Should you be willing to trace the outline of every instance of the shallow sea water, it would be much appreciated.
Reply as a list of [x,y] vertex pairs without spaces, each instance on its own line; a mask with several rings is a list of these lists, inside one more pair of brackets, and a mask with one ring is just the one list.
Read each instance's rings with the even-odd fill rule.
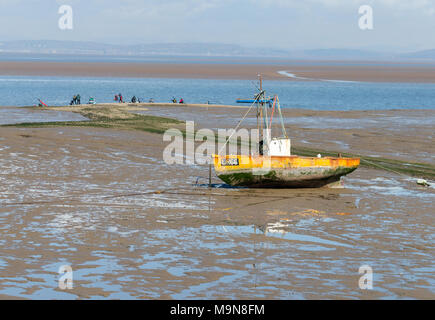
[[[205,103],[235,105],[238,98],[251,99],[257,89],[254,81],[244,80],[181,79],[143,78],[117,78],[53,77],[7,76],[0,76],[0,106],[29,106],[38,105],[38,98],[50,105],[68,105],[74,95],[80,94],[83,102],[87,102],[90,97],[96,98],[97,103],[113,102],[115,94],[121,93],[128,102],[134,95],[146,103],[151,97],[157,102],[170,102],[173,97],[178,99],[183,98],[186,103]],[[317,110],[376,110],[399,109],[434,109],[433,102],[435,98],[435,84],[393,83],[347,82],[311,81],[274,81],[265,81],[264,86],[269,95],[278,94],[282,108],[297,108]]]

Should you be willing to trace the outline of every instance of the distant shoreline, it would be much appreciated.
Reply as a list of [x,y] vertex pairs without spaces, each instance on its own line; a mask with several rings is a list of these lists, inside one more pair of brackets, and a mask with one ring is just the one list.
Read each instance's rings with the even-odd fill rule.
[[[225,109],[249,109],[250,105],[213,104],[189,103],[182,104],[178,103],[158,102],[149,103],[149,102],[134,103],[128,102],[123,103],[105,102],[104,103],[90,104],[85,103],[78,105],[50,105],[47,107],[39,107],[35,105],[20,106],[16,105],[0,105],[0,109],[28,109],[45,111],[43,110],[65,111],[70,112],[77,111],[84,107],[109,107],[113,106],[129,108],[141,108],[145,110],[162,107],[169,108],[176,108]],[[416,108],[400,109],[396,108],[386,109],[365,109],[353,110],[317,109],[295,108],[283,108],[282,110],[283,114],[288,112],[293,117],[312,117],[317,115],[328,116],[337,118],[337,112],[340,112],[340,117],[351,116],[358,116],[365,113],[376,114],[382,114],[394,112],[395,114],[411,112],[415,113],[419,112],[428,113],[434,112],[435,109]]]
[[[431,65],[405,65],[401,66],[384,64],[380,65],[343,65],[332,63],[328,65],[319,65],[314,62],[302,65],[297,63],[275,64],[258,64],[196,63],[131,63],[109,62],[58,62],[36,61],[0,61],[0,75],[5,76],[61,76],[84,77],[143,78],[179,78],[202,79],[256,80],[259,73],[266,80],[299,81],[345,81],[423,83],[435,83],[435,67]],[[291,78],[285,73],[295,75]]]

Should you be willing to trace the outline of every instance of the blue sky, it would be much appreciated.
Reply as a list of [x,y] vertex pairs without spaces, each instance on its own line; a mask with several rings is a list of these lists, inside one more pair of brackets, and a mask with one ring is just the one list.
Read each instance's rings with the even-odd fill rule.
[[[0,40],[70,40],[128,44],[137,43],[149,43],[186,42],[239,44],[245,46],[293,49],[336,48],[351,48],[405,52],[435,48],[435,0],[224,0],[0,0]],[[372,5],[374,13],[374,29],[363,31],[358,28],[358,7],[364,4]],[[74,13],[74,30],[62,31],[58,28],[59,13],[57,9],[64,4],[71,5]]]

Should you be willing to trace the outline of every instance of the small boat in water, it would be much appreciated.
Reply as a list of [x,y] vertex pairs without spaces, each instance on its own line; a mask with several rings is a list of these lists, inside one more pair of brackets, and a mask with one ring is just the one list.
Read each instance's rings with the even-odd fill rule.
[[[350,173],[357,169],[360,163],[360,158],[330,157],[305,157],[291,154],[291,142],[288,137],[285,129],[278,97],[276,95],[271,99],[265,96],[265,92],[262,88],[262,82],[260,76],[260,93],[256,95],[250,110],[255,104],[257,108],[257,127],[262,135],[258,144],[258,154],[252,155],[224,155],[218,154],[213,156],[214,168],[218,177],[226,183],[232,186],[239,186],[261,188],[311,188],[329,186],[339,183],[341,177]],[[278,137],[272,137],[271,132],[273,116],[276,112],[280,117],[282,136]],[[268,120],[268,108],[270,108],[270,114]],[[268,103],[273,100],[273,104]]]

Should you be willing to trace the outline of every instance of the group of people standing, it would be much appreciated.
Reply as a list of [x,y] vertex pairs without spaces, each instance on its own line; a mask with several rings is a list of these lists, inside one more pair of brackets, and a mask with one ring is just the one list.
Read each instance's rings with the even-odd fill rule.
[[[81,103],[81,98],[80,94],[76,94],[78,95],[74,95],[70,103],[70,105],[80,105]],[[114,100],[115,101],[121,103],[125,103],[123,95],[120,93],[115,95]],[[132,103],[141,103],[141,101],[139,97],[133,96],[131,100]],[[171,101],[174,103],[184,104],[184,101],[182,97],[178,102],[174,96]],[[91,103],[95,104],[95,100],[94,98],[90,98],[89,103]],[[149,101],[149,103],[154,103],[154,99],[152,97]]]
[[114,99],[117,103],[119,101],[121,103],[125,102],[123,101],[123,97],[121,93],[120,93],[116,95],[115,95]]
[[74,95],[70,103],[70,105],[80,105],[81,103],[81,98],[80,94],[76,94],[78,95]]
[[[125,102],[123,97],[121,93],[117,94],[116,94],[114,98],[114,101],[121,103]],[[131,99],[131,103],[140,103],[142,102],[139,97],[133,96]],[[177,103],[184,104],[184,102],[183,98],[180,99],[178,103],[177,99],[174,96],[171,101],[174,103]],[[148,102],[150,103],[154,103],[155,102],[153,98],[150,98]]]
[[[180,98],[179,102],[178,103],[180,104],[184,104],[184,102],[183,98]],[[174,103],[177,103],[177,100],[174,96],[172,99],[173,104]]]
[[[70,105],[80,105],[81,103],[81,98],[80,94],[76,94],[78,95],[74,95],[70,103]],[[90,97],[88,103],[89,104],[96,104],[96,102],[94,98],[92,97]]]
[[131,100],[132,103],[141,103],[141,102],[140,98],[138,98],[135,96],[133,96]]
[[[124,101],[124,99],[121,93],[120,93],[116,95],[115,94],[114,101],[121,103],[125,102]],[[141,102],[140,98],[139,98],[135,96],[134,95],[131,99],[131,102],[134,103],[141,103]]]

